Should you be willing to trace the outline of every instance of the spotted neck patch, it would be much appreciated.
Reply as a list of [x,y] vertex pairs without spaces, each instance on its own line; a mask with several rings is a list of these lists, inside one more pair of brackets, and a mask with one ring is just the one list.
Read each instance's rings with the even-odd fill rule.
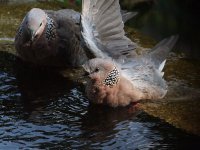
[[17,32],[17,38],[21,38],[23,33],[23,25],[20,25],[20,26]]
[[18,33],[18,34],[21,38],[23,31],[22,26],[21,28],[20,26]]
[[103,84],[107,86],[112,87],[117,84],[120,78],[119,77],[119,72],[115,66],[114,69],[111,71],[103,82]]
[[47,22],[46,33],[45,34],[48,41],[52,40],[56,38],[56,30],[55,25],[53,19],[51,19],[47,14],[46,20],[47,18]]

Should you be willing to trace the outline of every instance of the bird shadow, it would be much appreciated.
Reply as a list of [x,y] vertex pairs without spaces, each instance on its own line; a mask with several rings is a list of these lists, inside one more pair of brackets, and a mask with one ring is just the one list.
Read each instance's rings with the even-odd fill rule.
[[117,123],[122,122],[127,120],[131,120],[143,111],[136,106],[138,105],[132,104],[130,105],[125,107],[121,107],[113,108],[108,106],[91,104],[88,107],[87,112],[82,118],[81,120],[82,124],[82,130],[85,131],[89,131],[104,132],[109,131],[109,130],[114,128]]

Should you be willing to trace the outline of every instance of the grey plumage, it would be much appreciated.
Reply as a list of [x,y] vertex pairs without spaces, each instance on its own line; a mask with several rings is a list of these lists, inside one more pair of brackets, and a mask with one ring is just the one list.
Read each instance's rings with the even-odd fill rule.
[[[21,58],[26,61],[41,65],[54,66],[64,66],[68,65],[73,66],[79,66],[88,59],[81,45],[80,40],[80,29],[79,25],[80,17],[80,13],[76,12],[72,10],[46,11],[37,8],[33,8],[35,9],[30,10],[25,17],[22,22],[19,28],[15,38],[15,46],[18,53]],[[41,27],[38,25],[42,23]],[[34,30],[34,26],[39,26],[35,28]],[[41,30],[42,26],[45,26]],[[34,34],[38,32],[35,36]]]
[[[83,7],[81,19],[83,29],[82,34],[85,42],[89,50],[96,58],[90,60],[82,66],[89,74],[89,80],[86,89],[86,93],[90,101],[100,104],[106,104],[113,107],[120,106],[124,106],[136,101],[143,99],[159,99],[164,97],[167,91],[167,85],[163,77],[164,73],[162,71],[165,64],[166,58],[169,52],[173,47],[179,36],[172,36],[161,41],[152,49],[150,53],[136,57],[132,53],[137,45],[125,36],[123,27],[124,27],[122,16],[120,12],[119,0],[83,0]],[[116,78],[109,75],[115,67],[119,73],[117,77],[117,83],[114,79]],[[106,79],[107,83],[112,85],[111,87],[104,84]],[[99,68],[97,73],[94,69]],[[110,22],[106,23],[108,19]]]
[[137,12],[129,12],[125,10],[121,10],[122,19],[124,23],[138,14]]
[[[25,61],[40,65],[51,66],[70,66],[74,67],[82,65],[88,58],[85,52],[84,47],[82,43],[81,37],[80,20],[80,13],[73,10],[67,9],[57,11],[47,10],[42,10],[38,8],[32,8],[27,14],[24,18],[16,34],[15,41],[15,46],[19,56],[21,58]],[[125,21],[133,16],[133,13],[129,12],[124,12]]]
[[161,41],[153,48],[151,53],[146,55],[147,56],[143,56],[148,58],[146,59],[151,59],[152,63],[153,62],[157,69],[158,69],[160,65],[167,57],[170,51],[173,47],[178,39],[178,36],[176,35],[174,36],[172,36],[168,38],[166,38]]
[[136,44],[126,37],[123,28],[124,28],[124,24],[122,20],[122,16],[120,10],[119,1],[117,0],[94,0],[92,1],[88,0],[84,0],[82,4],[82,8],[81,23],[83,29],[82,33],[84,40],[86,44],[89,49],[93,49],[91,51],[95,57],[108,58],[106,57],[118,58],[122,56],[124,54],[128,55],[136,46]]

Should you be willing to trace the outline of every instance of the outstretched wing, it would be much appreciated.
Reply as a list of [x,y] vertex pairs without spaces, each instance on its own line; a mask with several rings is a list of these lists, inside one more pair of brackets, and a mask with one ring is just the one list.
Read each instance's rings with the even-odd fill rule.
[[119,0],[83,0],[82,7],[81,23],[82,29],[82,35],[85,43],[90,52],[91,53],[96,57],[102,58],[106,58],[110,57],[114,59],[117,59],[122,56],[126,56],[130,54],[130,53],[135,47],[135,43],[133,43],[130,39],[125,36],[124,28],[124,24],[122,18],[122,16],[120,10]]
[[138,14],[137,12],[129,12],[125,10],[121,10],[122,20],[124,23],[128,21],[128,20],[132,18]]

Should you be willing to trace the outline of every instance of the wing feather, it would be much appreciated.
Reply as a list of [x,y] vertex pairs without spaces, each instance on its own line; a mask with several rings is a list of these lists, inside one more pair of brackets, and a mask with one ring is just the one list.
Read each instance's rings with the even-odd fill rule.
[[[137,45],[130,40],[130,39],[125,36],[124,28],[124,24],[122,18],[119,2],[119,0],[83,0],[82,7],[81,23],[82,27],[82,36],[86,45],[89,50],[94,56],[94,57],[107,58],[109,57],[117,59],[119,57],[128,55],[136,46]],[[127,18],[129,18],[134,15],[132,13],[126,13]]]

